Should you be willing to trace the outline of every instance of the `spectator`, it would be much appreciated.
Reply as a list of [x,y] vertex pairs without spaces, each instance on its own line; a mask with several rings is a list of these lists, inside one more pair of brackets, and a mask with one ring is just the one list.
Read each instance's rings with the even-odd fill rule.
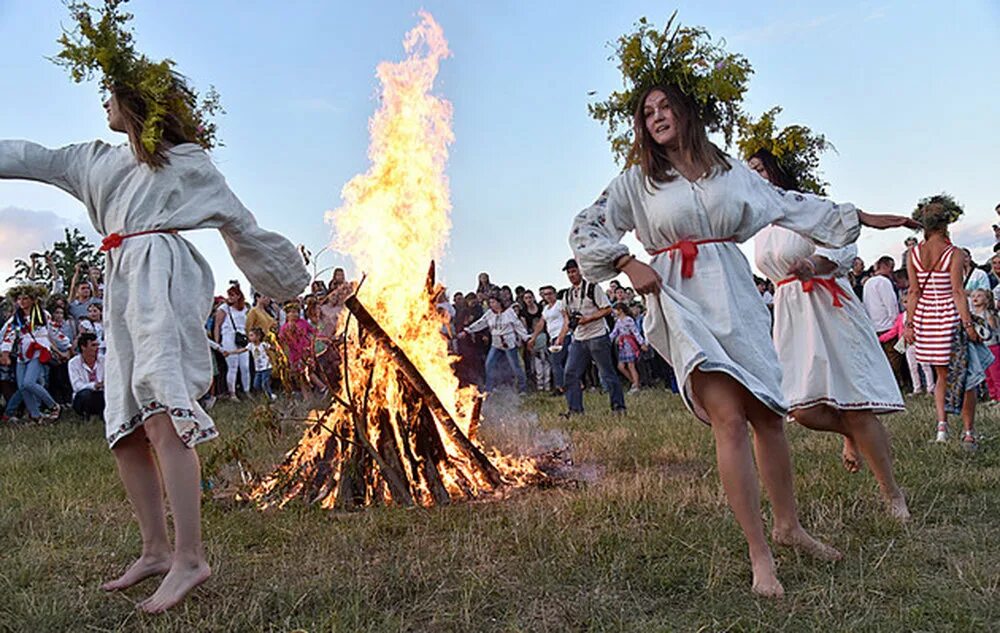
[[63,307],[56,305],[51,311],[49,330],[51,342],[52,359],[48,367],[48,384],[47,388],[50,394],[60,405],[71,404],[73,393],[67,363],[71,358],[76,339],[70,322],[65,319],[65,312]]
[[848,281],[859,299],[863,299],[863,290],[864,284],[868,277],[865,268],[863,260],[859,257],[853,259],[851,270],[847,273]]
[[489,274],[485,272],[481,272],[478,276],[478,282],[476,292],[481,302],[486,301],[489,296],[499,292],[499,288],[491,282]]
[[258,327],[248,330],[249,336],[248,350],[252,357],[255,370],[253,385],[253,391],[262,392],[272,401],[277,399],[271,389],[272,367],[269,355],[272,351],[270,344],[264,341],[264,331]]
[[527,332],[532,333],[525,348],[525,357],[531,368],[530,372],[534,381],[535,388],[539,391],[549,391],[551,387],[551,373],[549,345],[547,333],[543,340],[539,341],[535,331],[544,331],[544,319],[542,315],[543,309],[536,301],[533,293],[529,290],[524,290],[521,295],[522,299],[522,310],[520,316]]
[[882,341],[883,335],[893,328],[900,312],[899,298],[892,280],[894,265],[894,260],[889,256],[882,256],[877,260],[873,275],[865,282],[862,295],[865,308],[878,336],[898,382],[902,382],[902,357],[894,348],[899,337],[886,337],[887,341]]
[[564,370],[570,344],[572,340],[569,334],[569,321],[563,302],[557,298],[557,292],[554,286],[547,285],[540,288],[540,293],[545,304],[542,309],[541,315],[542,319],[536,322],[528,345],[534,348],[543,337],[549,346],[553,393],[560,395],[565,394],[565,383]]
[[566,395],[568,407],[567,415],[583,413],[582,378],[592,360],[597,364],[601,380],[609,395],[610,404],[612,412],[625,411],[624,395],[614,365],[612,348],[605,319],[612,312],[606,295],[597,284],[591,284],[584,280],[575,259],[569,259],[563,268],[571,284],[565,292],[564,301],[573,337],[570,346],[566,368]]
[[301,316],[300,305],[296,302],[290,302],[285,305],[286,321],[280,330],[279,339],[285,349],[289,364],[289,371],[295,388],[307,390],[310,381],[307,368],[308,357],[312,350],[316,330]]
[[909,236],[904,241],[904,245],[905,249],[902,255],[900,260],[902,264],[901,270],[905,273],[906,272],[906,268],[905,264],[908,260],[909,254],[913,247],[917,245],[918,239],[913,236]]
[[237,400],[236,389],[238,374],[244,394],[250,394],[250,384],[249,354],[246,350],[247,339],[246,332],[248,311],[243,293],[238,285],[231,285],[227,291],[226,302],[216,312],[214,322],[214,339],[222,348],[225,357],[227,369],[226,381],[228,392],[228,397],[232,400]]
[[256,328],[266,332],[277,331],[278,325],[277,315],[273,310],[273,304],[271,298],[268,296],[255,293],[255,304],[249,311],[246,318],[246,330],[249,332]]
[[4,417],[16,420],[15,415],[22,399],[32,421],[59,418],[60,407],[44,387],[44,367],[51,357],[48,327],[48,316],[41,307],[40,301],[47,295],[47,289],[30,282],[13,287],[7,294],[15,305],[13,313],[0,332],[0,365],[15,365],[16,382],[18,390],[8,402]]
[[526,376],[518,355],[518,349],[521,343],[529,338],[523,324],[511,307],[504,308],[499,297],[494,296],[489,298],[489,310],[481,318],[464,328],[458,336],[462,338],[478,331],[489,329],[491,336],[491,346],[486,359],[486,391],[493,391],[496,387],[496,374],[501,357],[505,359],[516,377],[518,392],[526,393]]
[[82,332],[78,338],[77,345],[79,353],[70,360],[68,366],[69,375],[73,393],[72,406],[75,412],[86,419],[92,415],[103,416],[105,405],[104,389],[105,369],[104,357],[99,352],[99,342],[95,334],[91,332]]
[[640,382],[636,365],[643,350],[648,347],[633,318],[629,315],[628,306],[623,302],[619,302],[614,306],[615,325],[610,334],[611,341],[617,345],[618,369],[631,383],[630,394],[638,393],[640,389]]
[[963,260],[963,277],[965,290],[970,293],[975,290],[980,289],[991,291],[989,279],[987,273],[975,265],[970,250],[966,248],[962,248]]
[[102,303],[101,300],[93,296],[93,289],[88,281],[84,281],[78,284],[76,282],[77,276],[81,269],[78,263],[71,285],[71,294],[74,298],[69,304],[69,315],[73,320],[75,326],[79,329],[79,324],[82,319],[86,318],[89,306],[94,303]]
[[80,333],[87,332],[94,334],[99,344],[99,349],[102,356],[106,353],[106,344],[103,323],[103,307],[101,303],[92,303],[88,306],[86,317],[80,320],[78,330]]
[[997,287],[1000,286],[1000,253],[995,253],[990,259],[990,264],[991,270],[987,274],[991,291],[995,292]]

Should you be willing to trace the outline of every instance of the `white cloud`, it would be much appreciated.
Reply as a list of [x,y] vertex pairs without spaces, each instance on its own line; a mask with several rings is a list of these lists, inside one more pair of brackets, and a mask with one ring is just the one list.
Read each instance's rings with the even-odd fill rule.
[[46,250],[56,241],[64,238],[64,228],[78,228],[93,242],[98,243],[100,239],[90,226],[62,216],[50,211],[31,210],[14,207],[0,208],[0,283],[13,273],[13,259],[27,257],[31,252]]

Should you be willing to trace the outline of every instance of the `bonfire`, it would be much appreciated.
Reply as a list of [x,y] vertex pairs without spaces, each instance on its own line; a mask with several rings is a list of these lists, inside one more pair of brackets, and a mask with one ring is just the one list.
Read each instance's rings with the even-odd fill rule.
[[326,215],[335,232],[334,248],[348,255],[365,276],[356,293],[347,299],[342,347],[342,378],[332,391],[333,404],[327,411],[310,413],[303,436],[277,469],[254,485],[251,497],[262,507],[281,506],[296,498],[331,509],[347,509],[386,504],[429,506],[500,495],[514,487],[547,482],[543,458],[505,455],[476,442],[482,399],[476,387],[461,387],[452,368],[442,327],[446,318],[438,314],[434,301],[441,289],[435,279],[433,262],[443,255],[450,229],[449,187],[445,171],[449,145],[453,140],[451,103],[430,93],[441,61],[450,54],[441,28],[427,12],[420,12],[421,21],[403,40],[407,56],[401,63],[381,63],[376,71],[381,86],[380,107],[370,121],[369,170],[349,181],[342,191],[343,206]]

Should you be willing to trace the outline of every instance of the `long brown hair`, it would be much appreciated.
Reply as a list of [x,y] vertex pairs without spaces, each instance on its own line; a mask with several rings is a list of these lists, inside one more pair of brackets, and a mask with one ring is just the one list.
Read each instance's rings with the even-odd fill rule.
[[725,153],[709,141],[704,123],[699,115],[694,101],[674,85],[664,84],[650,87],[642,93],[636,104],[633,123],[634,129],[634,141],[629,153],[629,164],[639,164],[649,186],[655,189],[659,183],[669,182],[677,178],[676,174],[670,173],[673,168],[665,148],[653,139],[645,125],[644,106],[646,100],[652,92],[659,91],[665,94],[679,129],[679,144],[682,151],[689,152],[696,163],[708,173],[717,167],[725,172],[732,168]]
[[122,86],[116,86],[111,89],[111,96],[116,99],[119,111],[122,116],[126,133],[129,139],[129,144],[136,159],[154,169],[158,169],[169,163],[168,151],[171,146],[186,143],[197,143],[196,139],[186,131],[181,119],[171,112],[164,115],[162,125],[162,139],[151,153],[142,142],[142,134],[147,114],[147,105],[141,94],[133,89]]

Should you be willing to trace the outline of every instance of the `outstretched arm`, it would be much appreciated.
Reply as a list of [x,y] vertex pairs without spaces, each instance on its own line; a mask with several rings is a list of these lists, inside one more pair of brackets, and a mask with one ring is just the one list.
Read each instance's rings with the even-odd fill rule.
[[86,203],[85,196],[89,176],[96,160],[113,148],[102,141],[67,146],[59,149],[50,149],[34,143],[18,140],[0,140],[0,179],[13,179],[32,180],[56,186]]

